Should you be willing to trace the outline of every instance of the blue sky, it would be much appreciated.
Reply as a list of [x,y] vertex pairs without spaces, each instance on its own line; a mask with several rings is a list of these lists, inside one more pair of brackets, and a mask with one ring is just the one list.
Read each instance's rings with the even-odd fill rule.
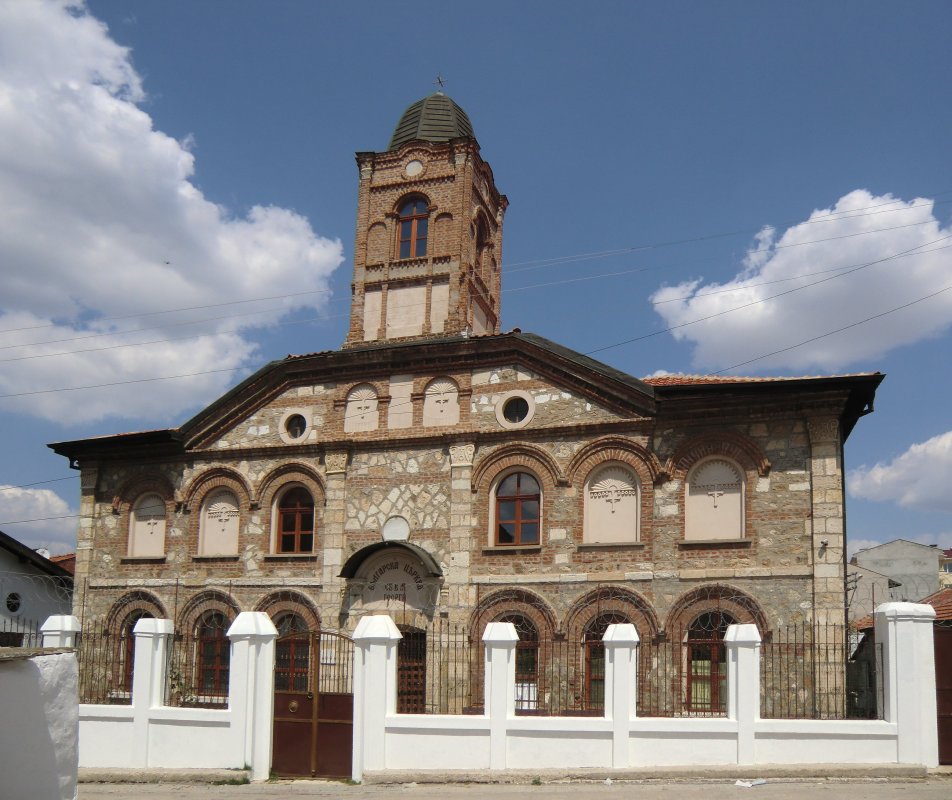
[[952,376],[952,162],[949,157],[952,6],[944,2],[594,3],[453,3],[423,14],[387,3],[90,1],[87,6],[43,1],[0,6],[0,359],[0,416],[5,452],[0,471],[0,528],[34,546],[72,549],[79,481],[45,443],[124,431],[176,426],[268,359],[338,347],[345,337],[357,187],[354,151],[383,150],[404,107],[433,90],[437,73],[470,116],[483,152],[511,203],[504,228],[502,324],[547,336],[638,376],[667,372],[791,375],[885,371],[874,414],[861,420],[847,444],[849,537],[857,544],[902,537],[952,547]]

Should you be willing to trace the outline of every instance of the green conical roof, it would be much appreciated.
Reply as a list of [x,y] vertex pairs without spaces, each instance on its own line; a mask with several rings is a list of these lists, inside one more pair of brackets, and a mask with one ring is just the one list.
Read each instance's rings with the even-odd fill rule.
[[416,102],[406,109],[395,128],[387,150],[393,150],[412,140],[422,140],[432,142],[443,142],[462,137],[474,138],[472,125],[465,111],[449,97],[441,92],[436,92]]

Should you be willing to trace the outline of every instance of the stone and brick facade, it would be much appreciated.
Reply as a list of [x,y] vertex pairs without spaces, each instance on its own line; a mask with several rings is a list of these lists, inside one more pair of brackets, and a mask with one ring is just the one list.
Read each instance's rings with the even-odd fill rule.
[[[870,411],[881,374],[781,379],[677,376],[638,380],[540,337],[521,332],[499,333],[500,270],[505,196],[498,192],[471,130],[451,128],[404,141],[385,153],[358,153],[360,187],[350,330],[344,348],[271,362],[179,428],[51,444],[82,472],[82,497],[76,568],[76,612],[122,623],[122,608],[194,621],[211,607],[228,616],[239,610],[265,610],[348,632],[367,611],[387,610],[404,626],[423,628],[437,616],[477,629],[504,615],[521,614],[550,636],[583,633],[600,598],[611,596],[610,611],[634,621],[642,637],[681,635],[710,612],[769,630],[791,623],[844,621],[843,444],[859,418]],[[220,524],[214,552],[204,552],[203,525]],[[387,300],[406,288],[405,303]],[[140,538],[148,556],[135,556]]]

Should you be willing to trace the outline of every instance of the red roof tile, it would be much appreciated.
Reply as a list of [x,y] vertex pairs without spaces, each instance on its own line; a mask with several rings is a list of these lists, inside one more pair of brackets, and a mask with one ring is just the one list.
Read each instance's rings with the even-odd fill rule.
[[[936,611],[936,621],[948,621],[952,620],[952,587],[946,587],[917,602],[924,604],[931,605]],[[855,627],[859,630],[866,630],[874,627],[874,619],[872,614],[863,617],[855,622]]]

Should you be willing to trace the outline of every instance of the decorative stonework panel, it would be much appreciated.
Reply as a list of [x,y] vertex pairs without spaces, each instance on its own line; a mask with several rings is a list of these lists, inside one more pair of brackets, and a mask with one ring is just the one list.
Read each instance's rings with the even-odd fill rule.
[[377,429],[379,424],[378,399],[375,389],[370,384],[363,384],[353,388],[348,394],[345,411],[344,432],[354,432],[373,431]]
[[685,540],[719,540],[744,538],[744,474],[737,465],[723,459],[714,458],[702,462],[692,470],[687,479]]
[[470,444],[451,445],[449,449],[451,462],[451,466],[456,467],[472,466],[475,453],[475,444],[469,443]]
[[610,464],[595,471],[585,486],[585,510],[584,543],[617,543],[639,541],[640,487],[637,478],[632,471],[620,465]]
[[459,421],[458,385],[450,378],[436,378],[426,387],[423,412],[423,423],[424,427],[456,425]]
[[199,551],[201,555],[236,555],[238,551],[239,510],[237,500],[231,491],[219,491],[211,494],[203,504],[202,512]]
[[379,531],[388,517],[395,515],[403,516],[410,523],[411,537],[419,530],[442,529],[449,527],[449,500],[448,491],[443,485],[436,483],[412,483],[393,487],[388,492],[375,488],[349,492],[346,505],[345,531]]

